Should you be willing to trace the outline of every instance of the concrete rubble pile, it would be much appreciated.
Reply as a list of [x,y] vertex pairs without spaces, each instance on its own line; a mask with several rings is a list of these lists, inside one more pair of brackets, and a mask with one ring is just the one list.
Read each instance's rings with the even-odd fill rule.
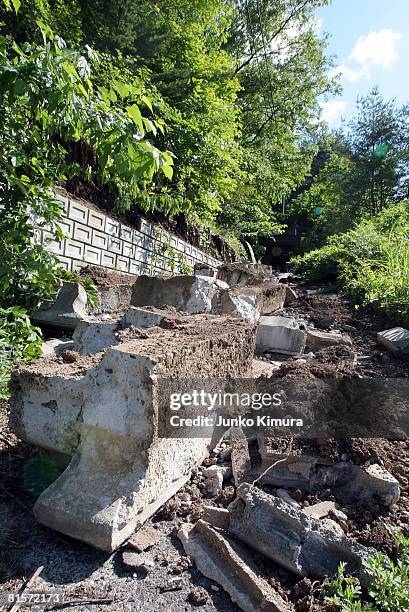
[[[74,330],[71,340],[52,340],[44,344],[44,356],[32,364],[19,366],[14,373],[11,408],[11,427],[22,440],[66,457],[68,466],[59,478],[40,495],[33,510],[40,523],[106,551],[113,551],[129,538],[130,551],[123,560],[127,567],[149,570],[145,552],[157,539],[153,529],[143,524],[189,480],[193,470],[201,474],[206,498],[219,501],[227,481],[232,482],[233,501],[224,509],[210,503],[203,507],[200,520],[184,523],[177,532],[185,550],[203,574],[221,585],[242,610],[289,611],[294,609],[261,574],[254,560],[254,551],[300,577],[317,578],[334,575],[341,560],[365,582],[364,563],[374,552],[348,538],[342,526],[348,518],[337,504],[375,502],[389,509],[400,497],[399,482],[380,464],[362,467],[345,462],[336,463],[305,455],[279,455],[264,437],[256,440],[261,462],[253,465],[247,438],[239,427],[228,430],[223,447],[215,434],[206,438],[159,438],[159,378],[251,378],[254,354],[277,353],[298,359],[308,351],[317,351],[330,346],[351,346],[351,338],[338,332],[322,332],[299,318],[286,316],[285,306],[298,298],[294,290],[266,267],[227,263],[217,269],[197,267],[194,275],[167,277],[139,276],[131,282],[125,278],[126,292],[121,296],[121,282],[106,283],[100,308],[91,312],[86,306],[86,296],[81,285],[63,285],[54,303],[45,305],[36,314],[37,321]],[[319,496],[325,488],[336,501],[322,501],[303,509],[289,490],[295,489]],[[390,329],[377,337],[385,346],[406,350],[406,335]],[[298,387],[289,376],[287,394],[292,402],[305,402],[306,381],[300,380]],[[312,391],[326,393],[326,382],[315,378],[310,383]],[[218,460],[198,468],[216,447]]]
[[205,315],[191,318],[185,317],[178,327],[170,329],[155,327],[138,331],[137,336],[89,357],[77,355],[72,363],[62,362],[58,356],[40,359],[29,365],[19,367],[14,374],[11,426],[21,438],[40,447],[70,456],[71,460],[62,476],[40,495],[34,509],[37,519],[43,524],[105,550],[114,550],[140,526],[188,480],[192,468],[201,463],[216,441],[209,439],[170,439],[158,437],[158,415],[157,376],[189,377],[246,376],[251,366],[254,349],[255,331],[253,326],[241,320]]
[[[234,500],[224,509],[210,503],[204,506],[200,521],[181,524],[178,534],[186,553],[194,560],[197,567],[204,575],[221,585],[243,611],[266,610],[285,612],[294,609],[293,605],[272,588],[265,572],[254,559],[255,553],[265,559],[261,567],[269,560],[296,576],[314,579],[335,576],[340,562],[345,563],[347,572],[358,576],[364,586],[368,580],[365,564],[377,551],[360,544],[345,535],[347,516],[335,501],[323,501],[302,507],[286,489],[322,492],[332,483],[336,490],[339,483],[334,474],[340,477],[339,497],[344,501],[355,502],[362,506],[375,499],[388,508],[396,503],[400,493],[399,484],[393,476],[377,463],[366,468],[344,463],[340,474],[340,464],[304,455],[280,455],[270,450],[270,439],[259,438],[257,445],[262,461],[252,468],[248,465],[249,451],[243,447],[243,434],[230,430],[225,436],[229,446],[221,446],[213,452],[220,462],[211,466],[213,472],[229,469],[230,463],[234,475],[236,461],[248,468],[241,471],[241,479],[234,478],[237,487]],[[235,459],[235,449],[240,451]],[[266,485],[271,493],[264,490]]]

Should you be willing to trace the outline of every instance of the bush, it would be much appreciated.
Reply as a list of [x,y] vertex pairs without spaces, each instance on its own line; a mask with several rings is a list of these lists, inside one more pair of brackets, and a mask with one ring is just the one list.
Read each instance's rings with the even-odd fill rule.
[[41,355],[42,351],[42,339],[40,329],[31,324],[28,314],[24,310],[16,307],[6,309],[0,308],[0,399],[6,399],[8,396],[8,385],[11,371],[14,365],[21,361],[29,361]]
[[359,303],[376,305],[387,313],[402,321],[409,320],[409,214],[408,201],[390,207],[369,221],[364,221],[348,232],[331,237],[324,247],[294,258],[291,263],[294,272],[313,281],[334,282]]

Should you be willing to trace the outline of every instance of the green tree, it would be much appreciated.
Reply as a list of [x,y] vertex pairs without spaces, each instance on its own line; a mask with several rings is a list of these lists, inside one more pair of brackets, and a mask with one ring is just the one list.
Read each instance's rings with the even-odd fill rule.
[[352,153],[352,159],[355,169],[355,188],[361,203],[362,208],[372,215],[376,214],[392,201],[402,187],[407,187],[409,167],[408,162],[409,111],[408,106],[398,107],[395,100],[385,101],[378,88],[374,88],[365,96],[357,99],[357,115],[349,125],[349,136]]

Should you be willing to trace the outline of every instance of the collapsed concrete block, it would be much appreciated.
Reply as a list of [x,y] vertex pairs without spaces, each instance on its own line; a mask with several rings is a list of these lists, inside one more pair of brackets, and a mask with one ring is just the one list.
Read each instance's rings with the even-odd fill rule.
[[217,308],[218,312],[231,316],[245,319],[250,321],[255,322],[259,319],[260,315],[257,304],[257,297],[255,293],[248,295],[234,293],[229,291],[223,291],[220,296]]
[[171,306],[180,311],[185,311],[192,314],[213,312],[213,305],[218,293],[220,289],[215,280],[206,276],[191,276],[185,275],[166,278],[152,277],[144,275],[138,277],[133,287],[131,305],[136,306],[154,306],[158,308],[162,308],[166,306]]
[[264,279],[264,275],[254,266],[239,262],[235,262],[233,263],[226,263],[218,267],[217,272],[217,278],[227,283],[229,287],[234,287],[238,284],[243,286],[255,283],[260,282]]
[[322,519],[328,517],[332,512],[335,508],[335,502],[331,501],[324,501],[312,505],[308,507],[303,508],[304,513],[311,518],[316,519]]
[[206,264],[202,263],[195,263],[194,268],[194,274],[197,276],[207,276],[211,278],[216,279],[217,275],[217,269],[213,268],[210,266]]
[[42,343],[42,357],[52,356],[57,354],[61,354],[64,351],[68,349],[70,350],[74,349],[74,344],[71,340],[51,339]]
[[260,576],[250,556],[245,552],[241,546],[216,529],[201,520],[194,525],[184,524],[178,532],[178,536],[182,543],[186,553],[194,560],[197,567],[202,574],[221,585],[229,594],[233,602],[246,612],[262,611],[269,612],[290,612],[293,608]]
[[337,333],[331,333],[317,330],[313,329],[308,329],[306,343],[309,348],[313,351],[317,351],[332,346],[351,346],[352,344],[351,338],[349,336]]
[[139,572],[144,576],[149,573],[150,570],[153,569],[155,564],[152,556],[146,553],[141,553],[124,551],[122,555],[122,559],[124,566],[133,571]]
[[321,462],[319,459],[305,455],[295,456],[280,455],[280,454],[261,452],[262,456],[262,464],[260,470],[263,475],[259,481],[263,484],[269,484],[281,488],[298,488],[309,491],[311,490],[311,481],[317,465]]
[[262,316],[258,325],[256,343],[256,349],[258,353],[269,352],[275,352],[288,355],[299,356],[304,350],[306,342],[306,333],[297,326],[295,319],[275,316]]
[[32,364],[21,366],[14,373],[11,415],[11,425],[21,438],[43,447],[73,455],[67,470],[38,498],[34,508],[35,515],[40,522],[54,529],[108,551],[114,550],[140,526],[189,479],[191,470],[202,461],[217,441],[211,438],[158,438],[159,418],[158,376],[188,377],[193,372],[195,377],[245,377],[251,368],[255,329],[243,321],[221,317],[199,316],[189,324],[171,330],[154,327],[146,330],[144,338],[138,338],[90,357],[79,357],[73,364],[62,364],[54,359],[40,359]]
[[375,464],[362,468],[362,467],[342,462],[328,467],[321,467],[314,476],[312,480],[312,486],[329,486],[334,495],[339,499],[348,503],[358,503],[362,505],[371,502],[378,502],[386,507],[390,507],[396,503],[400,496],[400,488],[399,483],[396,478],[380,465]]
[[396,327],[391,329],[380,332],[377,334],[377,338],[378,342],[389,350],[394,351],[398,351],[409,352],[409,330],[405,329],[401,327]]
[[203,474],[205,478],[204,486],[211,497],[218,497],[222,493],[223,479],[223,474],[224,468],[220,466],[214,465],[203,470]]
[[230,518],[229,531],[250,546],[297,575],[320,578],[336,575],[340,561],[346,563],[348,572],[356,572],[364,579],[363,561],[367,560],[375,552],[356,543],[321,522],[310,518],[301,510],[280,499],[247,484],[242,484],[237,490],[237,499],[229,506]]
[[77,326],[73,334],[74,350],[81,355],[89,355],[102,351],[108,347],[118,345],[118,340],[115,335],[115,332],[117,328],[117,323],[97,322],[88,322],[82,321]]
[[275,455],[271,453],[262,452],[261,483],[284,488],[298,488],[310,492],[316,492],[324,488],[329,488],[334,496],[343,503],[357,503],[362,505],[372,502],[380,503],[387,507],[394,505],[400,497],[400,489],[399,482],[384,468],[376,463],[364,468],[359,466],[343,462],[332,464],[328,461],[304,455],[296,456]]
[[83,286],[78,283],[72,283],[64,282],[59,290],[54,303],[46,302],[37,310],[32,313],[31,317],[35,322],[68,329],[74,329],[80,322],[89,320],[86,307],[87,305],[87,295]]
[[160,532],[151,525],[145,525],[134,534],[131,537],[127,542],[127,546],[135,550],[140,553],[145,551],[154,546],[159,540],[160,536]]

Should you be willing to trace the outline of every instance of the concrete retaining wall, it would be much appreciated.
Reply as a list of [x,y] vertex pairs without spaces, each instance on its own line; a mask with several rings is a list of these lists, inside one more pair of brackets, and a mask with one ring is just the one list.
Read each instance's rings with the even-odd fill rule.
[[37,230],[36,241],[44,245],[51,252],[57,255],[63,267],[70,271],[75,271],[88,264],[98,265],[109,269],[136,275],[143,274],[159,274],[165,272],[183,273],[192,268],[197,261],[215,267],[220,264],[218,260],[166,231],[162,228],[143,220],[139,231],[73,199],[64,197],[58,194],[57,198],[64,203],[65,217],[59,224],[67,237],[60,242],[54,240],[51,233],[45,229]]

